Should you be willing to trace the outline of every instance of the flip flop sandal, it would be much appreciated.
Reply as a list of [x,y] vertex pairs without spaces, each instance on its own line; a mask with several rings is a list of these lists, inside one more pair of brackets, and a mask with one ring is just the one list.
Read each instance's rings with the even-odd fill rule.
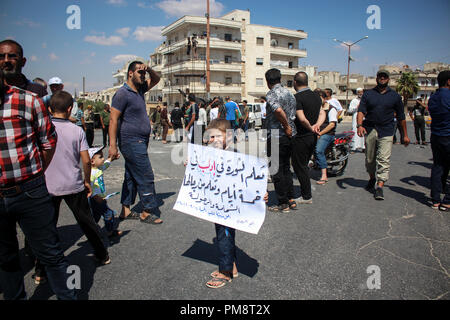
[[[219,272],[220,271],[217,270],[213,271],[211,274],[210,273],[211,277],[215,278],[216,276]],[[239,275],[239,273],[234,274],[233,272],[233,279],[238,277]]]
[[157,219],[161,219],[160,218],[152,214],[150,214],[144,219],[140,219],[140,222],[145,223],[156,225],[162,224],[163,223],[162,220],[159,223],[155,222]]
[[443,204],[439,205],[439,210],[445,212],[449,211],[450,209],[450,208],[447,207],[442,205]]
[[126,220],[136,220],[140,219],[140,214],[134,211],[131,211],[129,215],[125,217],[119,216],[119,220],[121,221]]
[[[215,289],[220,288],[224,286],[228,283],[232,281],[231,279],[217,278],[213,277],[211,280],[206,283],[206,285],[207,287]],[[210,282],[220,282],[220,284],[216,285],[212,285],[208,283]]]
[[32,277],[33,280],[34,278],[34,282],[36,285],[45,284],[47,282],[47,278],[43,276],[36,276],[36,274],[33,274]]
[[123,232],[118,230],[114,230],[111,232],[112,233],[108,235],[108,238],[112,238],[119,237],[123,234]]
[[295,200],[290,200],[289,203],[289,208],[292,210],[296,210],[298,209],[297,204]]
[[329,182],[328,181],[328,180],[320,180],[316,182],[316,184],[320,185],[324,185]]

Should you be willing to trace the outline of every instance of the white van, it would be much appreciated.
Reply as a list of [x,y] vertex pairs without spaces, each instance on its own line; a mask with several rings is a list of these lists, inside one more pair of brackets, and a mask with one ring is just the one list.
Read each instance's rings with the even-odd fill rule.
[[[254,128],[252,129],[261,128],[262,124],[261,113],[261,103],[248,103],[247,105],[249,108],[249,128]],[[239,108],[240,108],[242,115],[244,107],[243,104],[239,104]]]

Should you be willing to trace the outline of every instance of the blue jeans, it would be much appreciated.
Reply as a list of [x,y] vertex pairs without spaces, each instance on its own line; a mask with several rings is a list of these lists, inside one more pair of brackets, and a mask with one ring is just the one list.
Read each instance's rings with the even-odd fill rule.
[[236,260],[235,232],[235,229],[218,224],[215,224],[216,236],[218,246],[219,256],[219,272],[228,271],[232,272],[233,268],[233,264]]
[[139,194],[140,200],[146,212],[150,213],[152,209],[156,209],[158,207],[154,182],[154,175],[147,151],[148,145],[148,141],[139,140],[139,141],[132,142],[128,141],[119,145],[120,150],[125,160],[125,174],[122,188],[121,203],[125,206],[130,206],[134,204],[138,192]]
[[317,142],[316,147],[316,160],[317,164],[320,169],[326,169],[328,165],[327,164],[325,153],[326,148],[333,142],[334,142],[335,137],[336,136],[332,135],[325,134],[321,136]]
[[69,265],[62,250],[55,223],[55,214],[53,204],[44,182],[25,192],[21,192],[12,196],[0,197],[0,282],[6,300],[24,299],[26,296],[24,284],[24,275],[20,265],[19,256],[19,248],[16,231],[16,222],[20,226],[34,254],[46,268],[49,283],[57,298],[63,300],[76,300],[75,290],[67,288],[67,281],[69,274],[66,273]]
[[95,199],[91,198],[89,198],[90,205],[91,207],[95,222],[98,223],[101,217],[103,217],[105,225],[105,229],[109,232],[112,232],[115,228],[115,222],[114,211],[107,206],[107,201],[105,200],[99,203]]

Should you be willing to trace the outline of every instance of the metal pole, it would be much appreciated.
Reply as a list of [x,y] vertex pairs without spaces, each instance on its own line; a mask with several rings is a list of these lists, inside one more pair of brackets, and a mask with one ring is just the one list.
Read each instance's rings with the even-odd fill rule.
[[206,59],[206,86],[207,98],[209,101],[210,97],[210,5],[209,0],[207,0],[207,38]]
[[348,46],[348,66],[347,79],[346,96],[346,109],[345,111],[349,110],[348,109],[348,98],[349,82],[349,78],[350,62],[350,54],[351,46],[352,45]]

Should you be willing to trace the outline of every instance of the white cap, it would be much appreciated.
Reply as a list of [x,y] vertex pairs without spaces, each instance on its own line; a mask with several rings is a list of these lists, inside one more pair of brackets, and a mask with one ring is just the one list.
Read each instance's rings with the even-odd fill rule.
[[55,77],[51,78],[48,82],[48,84],[49,86],[55,84],[63,84],[62,80],[58,77]]
[[357,87],[356,92],[361,91],[363,91],[363,88],[358,88]]
[[90,159],[92,159],[94,155],[105,148],[105,146],[100,146],[102,147],[95,147],[89,148],[89,151],[88,149]]

